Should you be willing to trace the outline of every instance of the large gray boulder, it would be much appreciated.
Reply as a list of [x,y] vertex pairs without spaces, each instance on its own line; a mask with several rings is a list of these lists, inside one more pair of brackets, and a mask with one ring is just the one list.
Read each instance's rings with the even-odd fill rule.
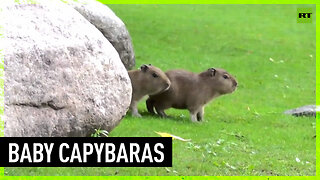
[[73,7],[98,29],[102,32],[104,36],[108,39],[118,52],[123,63],[128,70],[133,68],[135,65],[135,58],[131,38],[127,29],[125,25],[119,17],[117,17],[115,13],[109,8],[105,5],[95,0],[80,0],[76,1],[72,0],[67,0],[68,3]]
[[87,136],[94,132],[95,127],[111,131],[120,121],[125,114],[130,103],[132,89],[129,77],[125,68],[121,61],[117,52],[104,36],[99,31],[74,9],[60,2],[33,5],[29,4],[6,7],[3,12],[5,33],[4,34],[5,54],[5,125],[5,136]]

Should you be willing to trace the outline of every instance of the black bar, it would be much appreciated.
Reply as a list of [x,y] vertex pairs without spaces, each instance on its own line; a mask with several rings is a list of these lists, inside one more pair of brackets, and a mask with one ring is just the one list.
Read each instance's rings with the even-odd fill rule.
[[[0,137],[0,145],[1,149],[0,160],[0,167],[172,167],[172,138],[168,137]],[[40,162],[34,162],[33,152],[35,143],[41,143],[43,148],[43,160]],[[106,158],[106,147],[111,147],[113,143],[115,147],[115,160],[112,162],[105,162],[105,159],[111,159],[112,155],[109,154],[108,158]],[[79,162],[77,158],[73,158],[74,162],[70,162],[72,152],[76,142],[78,144],[81,160],[83,162]],[[117,161],[120,146],[124,146],[128,158],[128,162],[125,162],[126,158],[120,158],[118,163]],[[29,162],[30,159],[26,158],[21,162],[22,153],[24,146],[28,146],[32,162]],[[90,143],[93,148],[93,152],[91,155],[87,155],[87,162],[84,162],[83,147],[85,142],[87,149],[90,153]],[[59,154],[59,148],[62,143],[66,143],[69,145],[69,149],[64,145],[61,151],[62,153],[62,159],[70,158],[66,163],[61,162]],[[47,143],[49,148],[51,143],[53,143],[51,155],[48,159],[47,154],[43,143]],[[130,163],[130,143],[133,150],[136,151],[136,146],[139,146],[140,150],[135,157],[133,153]],[[97,152],[95,147],[102,148],[101,158],[101,162],[98,162],[97,156]],[[9,143],[12,147],[11,156],[13,161],[9,163]],[[17,149],[11,144],[14,143],[18,144],[19,149],[16,154],[12,153]],[[143,152],[145,155],[152,154],[150,163],[150,156],[144,159],[144,163],[142,161]],[[41,145],[40,145],[35,148],[39,151]],[[147,145],[148,143],[151,151],[148,151]],[[17,158],[18,162],[12,162]],[[37,154],[38,160],[41,155]],[[77,151],[75,149],[74,151],[75,156]],[[23,154],[27,154],[25,150]],[[161,157],[163,157],[163,161],[161,161]],[[138,143],[133,145],[132,143]],[[160,155],[162,151],[163,155]],[[138,157],[138,162],[136,158],[136,157]],[[49,160],[50,158],[50,162],[46,162]]]

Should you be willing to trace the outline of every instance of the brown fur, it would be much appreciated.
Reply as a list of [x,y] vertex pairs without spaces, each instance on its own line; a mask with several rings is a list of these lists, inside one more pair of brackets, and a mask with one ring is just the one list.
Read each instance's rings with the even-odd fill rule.
[[162,70],[154,66],[150,65],[142,65],[139,70],[134,70],[128,71],[129,76],[131,80],[133,92],[132,90],[132,97],[131,101],[130,108],[132,112],[132,116],[140,117],[142,116],[138,113],[137,104],[142,98],[143,96],[148,95],[154,95],[163,91],[167,90],[170,86],[170,82],[168,78]]
[[191,119],[193,122],[202,120],[204,112],[204,107],[208,102],[217,97],[226,94],[231,93],[236,90],[237,82],[234,77],[224,70],[216,68],[211,68],[206,71],[197,74],[183,70],[171,70],[166,72],[166,74],[170,80],[171,84],[170,88],[165,92],[150,96],[146,103],[148,111],[154,114],[154,108],[161,117],[167,117],[164,110],[172,107],[179,109],[188,109],[190,113]]

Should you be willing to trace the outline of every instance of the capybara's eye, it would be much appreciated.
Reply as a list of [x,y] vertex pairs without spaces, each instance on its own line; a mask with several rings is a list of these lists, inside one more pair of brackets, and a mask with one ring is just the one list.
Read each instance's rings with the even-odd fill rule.
[[229,79],[230,78],[226,75],[223,75],[224,80],[225,79]]
[[152,76],[155,78],[159,77],[156,73],[152,73]]

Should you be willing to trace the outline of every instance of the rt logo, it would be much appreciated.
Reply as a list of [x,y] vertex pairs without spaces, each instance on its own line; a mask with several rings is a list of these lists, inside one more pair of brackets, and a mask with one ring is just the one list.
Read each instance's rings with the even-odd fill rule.
[[297,23],[312,23],[312,8],[297,8]]
[[312,13],[299,13],[299,18],[310,18]]

